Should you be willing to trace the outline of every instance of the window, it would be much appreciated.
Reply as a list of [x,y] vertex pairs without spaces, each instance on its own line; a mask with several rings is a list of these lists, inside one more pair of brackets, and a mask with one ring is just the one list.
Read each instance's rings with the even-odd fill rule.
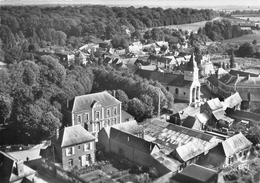
[[113,109],[113,114],[116,115],[117,115],[117,108],[115,106]]
[[175,94],[178,94],[179,90],[178,92],[178,88],[175,89]]
[[70,156],[74,154],[74,147],[68,147],[70,148],[66,148],[66,156]]
[[82,119],[81,120],[81,115],[77,115],[77,122],[80,123],[81,123]]
[[106,112],[106,117],[110,117],[110,109],[107,109]]
[[109,118],[107,121],[108,126],[111,126],[111,120]]
[[89,113],[85,113],[85,122],[88,122],[89,120]]
[[114,124],[117,124],[117,118],[114,118]]
[[73,159],[69,159],[68,162],[68,166],[71,167],[73,166]]
[[80,150],[80,144],[78,147],[78,150]]
[[100,111],[96,111],[95,115],[96,114],[95,116],[97,121],[98,120],[100,119]]
[[87,151],[92,150],[92,143],[91,142],[89,143],[84,144],[84,150]]

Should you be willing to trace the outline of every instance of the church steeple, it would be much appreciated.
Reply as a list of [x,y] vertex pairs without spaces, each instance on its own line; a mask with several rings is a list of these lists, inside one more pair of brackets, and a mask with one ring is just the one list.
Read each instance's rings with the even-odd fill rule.
[[191,57],[189,62],[188,62],[186,71],[184,73],[184,79],[187,80],[192,81],[192,83],[190,89],[190,98],[189,102],[190,104],[199,102],[200,100],[200,85],[201,87],[199,80],[199,70],[197,66],[197,62],[195,60],[194,52]]

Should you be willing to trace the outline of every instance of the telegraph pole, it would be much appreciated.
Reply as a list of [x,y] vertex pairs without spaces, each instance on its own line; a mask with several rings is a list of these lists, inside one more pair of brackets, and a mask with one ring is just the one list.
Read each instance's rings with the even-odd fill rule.
[[158,98],[159,96],[158,105],[158,117],[160,120],[160,91],[158,91]]

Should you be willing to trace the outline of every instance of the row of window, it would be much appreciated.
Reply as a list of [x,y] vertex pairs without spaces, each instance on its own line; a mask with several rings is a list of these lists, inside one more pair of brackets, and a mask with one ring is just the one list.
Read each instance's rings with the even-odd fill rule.
[[[88,122],[90,120],[89,117],[89,113],[85,113],[84,115],[84,119],[83,118],[82,120],[82,116],[81,114],[77,115],[77,121],[78,123],[82,123],[83,121],[84,120],[84,122]],[[95,111],[95,120],[97,120],[101,119],[100,111]],[[112,116],[111,113],[111,109],[107,109],[106,112],[106,117],[110,117]],[[117,107],[114,107],[113,110],[113,116],[117,115]]]
[[[90,165],[91,163],[91,155],[90,154],[86,154],[86,155],[81,156],[77,159],[80,161],[80,165],[83,166]],[[73,159],[68,159],[68,166],[69,168],[73,167],[73,162],[74,164]]]
[[[66,149],[66,156],[70,156],[74,154],[75,154],[75,147],[69,147],[67,148]],[[88,151],[93,149],[93,143],[86,143],[85,145],[84,143],[83,149],[84,151]],[[81,149],[81,145],[79,145],[78,148],[79,151]]]

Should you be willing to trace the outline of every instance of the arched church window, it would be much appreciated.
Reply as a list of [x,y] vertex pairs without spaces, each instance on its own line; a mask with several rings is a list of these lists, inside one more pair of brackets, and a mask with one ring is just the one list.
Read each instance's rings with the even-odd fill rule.
[[175,94],[178,94],[179,92],[178,88],[175,89]]

